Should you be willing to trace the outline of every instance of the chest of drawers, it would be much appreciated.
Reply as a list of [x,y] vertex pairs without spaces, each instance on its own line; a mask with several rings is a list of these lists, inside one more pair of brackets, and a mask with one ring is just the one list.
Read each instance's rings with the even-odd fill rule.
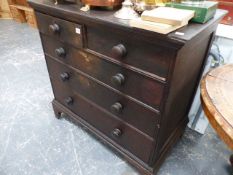
[[117,151],[144,174],[154,174],[167,153],[182,134],[187,123],[187,115],[213,38],[218,23],[226,12],[218,11],[214,18],[205,25],[193,24],[181,29],[178,34],[174,32],[168,35],[163,35],[130,27],[127,22],[113,18],[113,11],[101,11],[93,10],[89,12],[81,12],[79,5],[55,5],[49,0],[29,0],[30,5],[35,9],[40,34],[54,95],[53,105],[56,117],[65,117],[85,126],[95,135],[100,138]]

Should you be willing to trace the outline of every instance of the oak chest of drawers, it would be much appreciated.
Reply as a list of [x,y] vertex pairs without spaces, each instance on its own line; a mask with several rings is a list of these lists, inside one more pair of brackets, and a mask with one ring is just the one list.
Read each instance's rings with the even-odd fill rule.
[[38,25],[55,99],[53,105],[56,117],[66,117],[83,125],[117,151],[144,174],[154,174],[166,154],[182,134],[188,120],[187,116],[192,100],[197,85],[218,23],[224,14],[224,11],[218,11],[214,19],[204,25],[194,24],[179,30],[179,33],[172,33],[168,35],[163,35],[130,27],[126,21],[119,20],[113,17],[113,11],[102,11],[94,10],[87,12],[81,12],[79,5],[55,5],[49,0],[29,0],[30,5],[35,9]]

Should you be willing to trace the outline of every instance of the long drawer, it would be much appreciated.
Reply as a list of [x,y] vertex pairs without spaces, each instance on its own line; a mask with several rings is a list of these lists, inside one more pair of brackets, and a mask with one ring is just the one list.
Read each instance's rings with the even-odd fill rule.
[[82,25],[74,23],[67,21],[54,17],[50,16],[37,12],[36,13],[38,25],[38,28],[40,32],[40,33],[48,35],[54,38],[65,42],[70,44],[74,46],[74,47],[81,48],[83,47],[83,29]]
[[[151,137],[155,138],[157,127],[158,129],[159,119],[160,115],[155,111],[129,98],[125,95],[116,91],[114,91],[105,86],[82,75],[76,71],[66,66],[51,58],[46,57],[48,68],[50,75],[51,79],[57,82],[53,89],[55,89],[63,85],[68,87],[72,89],[86,98],[95,103],[120,119],[128,123],[142,132]],[[64,78],[63,74],[68,75],[66,79],[62,79]]]
[[167,48],[158,44],[152,44],[140,39],[140,36],[135,35],[135,37],[133,32],[127,36],[123,35],[119,33],[116,33],[110,29],[96,28],[89,26],[86,28],[87,42],[87,48],[95,52],[105,55],[129,66],[132,66],[151,73],[159,78],[164,81],[166,81],[168,74],[170,65],[172,61],[175,56],[175,51],[168,47]]
[[[113,31],[100,28],[94,28],[91,26],[83,26],[82,24],[78,24],[40,13],[36,12],[37,19],[38,23],[38,27],[40,32],[47,35],[70,44],[78,48],[82,48],[84,47],[98,54],[101,54],[105,56],[110,57],[123,64],[126,66],[138,69],[149,73],[153,76],[163,81],[166,81],[169,71],[170,66],[172,61],[175,56],[175,51],[168,47],[166,49],[158,44],[158,45],[149,43],[142,40],[137,36],[133,37],[131,36],[124,36],[113,32]],[[83,43],[85,39],[85,46]]]
[[64,43],[56,40],[50,37],[44,35],[40,35],[43,42],[44,50],[46,54],[57,58],[61,61],[78,69],[97,79],[114,88],[132,97],[137,99],[150,106],[154,108],[159,109],[163,97],[164,89],[164,85],[165,83],[157,81],[153,79],[127,69],[119,65],[115,64],[111,62],[88,53],[82,51]]
[[100,108],[85,98],[83,98],[78,92],[74,91],[67,86],[57,81],[58,80],[51,79],[55,97],[56,100],[65,106],[80,117],[87,121],[91,125],[104,134],[114,142],[130,152],[143,161],[148,163],[152,149],[155,147],[155,141],[149,138],[138,132],[132,127],[128,125],[124,122],[116,118],[110,114],[104,111]]

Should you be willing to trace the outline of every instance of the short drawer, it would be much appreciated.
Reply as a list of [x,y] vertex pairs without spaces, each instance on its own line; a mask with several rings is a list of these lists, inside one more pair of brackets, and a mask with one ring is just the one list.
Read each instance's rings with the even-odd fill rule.
[[85,97],[86,98],[91,101],[103,108],[113,115],[128,123],[142,132],[151,137],[155,138],[156,130],[158,127],[159,121],[159,117],[160,117],[159,113],[127,97],[126,95],[110,89],[103,84],[98,83],[95,81],[88,78],[60,63],[52,59],[47,57],[47,61],[48,67],[50,74],[52,80],[56,81],[56,86],[54,86],[55,89],[60,86],[66,86]]
[[87,27],[87,48],[93,51],[107,56],[127,65],[135,67],[147,72],[151,73],[158,78],[164,81],[166,81],[168,74],[171,61],[175,58],[175,51],[167,47],[167,48],[162,46],[150,43],[142,40],[136,36],[133,36],[133,33],[128,36],[124,36],[118,33],[115,33],[110,30],[99,29],[97,28]]
[[113,142],[115,146],[119,147],[119,146],[135,155],[135,156],[148,164],[151,152],[155,146],[155,141],[148,138],[143,135],[130,126],[105,112],[100,108],[84,98],[77,93],[73,91],[66,86],[62,85],[54,80],[52,80],[52,86],[54,87],[54,91],[55,99],[87,122],[109,138]]
[[[64,43],[56,41],[52,38],[43,35],[41,36],[43,43],[44,49],[46,54],[57,58],[61,61],[71,66],[80,70],[85,73],[124,93],[156,109],[159,109],[163,97],[164,89],[164,83],[130,70],[121,66],[104,59],[98,57],[88,53],[81,51],[83,50],[76,49]],[[64,54],[58,54],[62,52]]]
[[74,46],[74,47],[81,48],[83,47],[83,30],[81,25],[67,21],[57,18],[50,16],[37,12],[36,11],[36,16],[38,24],[39,31],[43,34],[49,35],[50,36],[54,38],[65,42],[70,44]]

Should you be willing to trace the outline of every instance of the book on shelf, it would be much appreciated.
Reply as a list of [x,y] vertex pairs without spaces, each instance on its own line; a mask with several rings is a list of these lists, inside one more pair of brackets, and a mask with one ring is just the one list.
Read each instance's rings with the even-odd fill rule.
[[154,22],[159,23],[169,24],[175,26],[187,24],[187,23],[190,19],[194,17],[194,11],[192,10],[187,10],[179,9],[168,7],[159,7],[157,8],[152,10],[144,11],[141,16],[142,20]]
[[167,34],[180,28],[188,24],[189,20],[194,17],[194,11],[192,10],[187,10],[177,9],[169,7],[158,7],[158,8],[148,11],[144,11],[141,16],[141,18],[138,18],[130,21],[130,26],[147,30],[163,34]]
[[205,23],[211,19],[214,16],[218,6],[218,2],[210,1],[205,1],[199,4],[195,4],[181,3],[167,3],[166,5],[167,7],[171,7],[179,9],[194,10],[195,12],[195,16],[190,20],[193,22],[201,23]]
[[167,34],[180,28],[188,24],[189,23],[184,23],[181,25],[175,25],[175,26],[173,25],[161,23],[158,23],[149,21],[145,21],[140,18],[136,19],[130,21],[130,26],[142,29],[151,31],[163,34]]

